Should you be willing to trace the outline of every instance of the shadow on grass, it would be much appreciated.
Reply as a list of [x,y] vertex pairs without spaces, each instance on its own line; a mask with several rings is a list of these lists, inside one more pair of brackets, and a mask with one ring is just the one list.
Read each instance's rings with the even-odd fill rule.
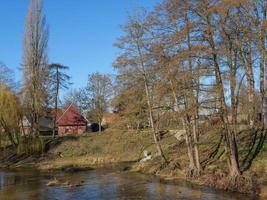
[[58,137],[45,143],[45,153],[54,148],[58,146],[64,142],[69,141],[76,141],[80,138],[76,136],[64,136],[62,137]]
[[253,138],[251,138],[250,143],[248,147],[247,153],[244,158],[241,164],[241,172],[243,172],[249,169],[251,166],[253,162],[253,161],[261,151],[263,147],[266,140],[267,135],[266,130],[258,129],[253,132]]

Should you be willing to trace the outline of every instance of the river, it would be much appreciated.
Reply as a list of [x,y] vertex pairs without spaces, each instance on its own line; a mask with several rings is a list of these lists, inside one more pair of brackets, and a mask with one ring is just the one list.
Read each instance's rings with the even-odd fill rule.
[[[129,200],[144,200],[148,199],[157,200],[171,200],[175,199],[182,200],[236,200],[256,199],[244,195],[216,190],[206,187],[194,186],[186,182],[170,183],[164,183],[155,177],[133,173],[102,169],[93,170],[73,173],[56,172],[46,173],[35,171],[0,171],[0,200],[93,200],[97,199],[102,200],[110,200],[114,199]],[[48,187],[46,184],[55,177],[61,184],[54,187]]]

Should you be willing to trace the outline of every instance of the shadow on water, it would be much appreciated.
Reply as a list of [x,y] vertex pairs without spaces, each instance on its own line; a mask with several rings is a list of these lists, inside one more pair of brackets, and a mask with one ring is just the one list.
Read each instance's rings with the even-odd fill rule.
[[[55,199],[62,200],[93,200],[98,199],[102,200],[119,199],[123,200],[138,199],[152,199],[158,200],[162,199],[167,200],[177,199],[190,200],[194,199],[198,200],[233,200],[240,199],[245,200],[254,198],[234,193],[230,193],[221,191],[216,191],[209,188],[193,186],[185,182],[173,184],[169,183],[163,183],[156,178],[155,177],[132,173],[112,171],[105,169],[98,169],[100,170],[95,170],[72,173],[55,172],[51,173],[42,173],[35,171],[25,171],[9,172],[11,171],[0,172],[0,199],[9,200],[57,200]],[[55,178],[60,182],[57,186],[53,187],[46,186],[47,182]],[[74,183],[83,183],[78,185]]]

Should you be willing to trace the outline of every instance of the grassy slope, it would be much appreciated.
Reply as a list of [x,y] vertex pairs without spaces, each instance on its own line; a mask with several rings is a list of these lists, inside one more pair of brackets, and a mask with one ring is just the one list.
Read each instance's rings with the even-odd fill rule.
[[[62,168],[72,166],[85,167],[95,165],[105,165],[111,163],[135,161],[139,160],[142,156],[142,152],[146,149],[154,155],[156,154],[156,150],[152,136],[148,131],[138,132],[124,132],[120,130],[108,129],[101,134],[96,133],[92,133],[87,136],[74,139],[67,140],[49,150],[45,160],[41,161],[39,165],[40,169]],[[173,135],[167,133],[161,141],[164,152],[170,163],[167,168],[160,170],[160,164],[159,160],[155,158],[154,160],[141,164],[135,164],[132,170],[146,173],[155,174],[167,178],[185,178],[188,161],[186,147],[184,142],[178,142]],[[243,174],[246,176],[254,175],[264,189],[267,181],[267,144],[265,143],[263,148],[254,161],[250,169]],[[219,140],[220,136],[214,128],[206,131],[200,136],[200,149],[201,161],[204,161],[215,148]],[[207,165],[204,172],[204,177],[209,174],[208,178],[213,177],[214,174],[227,173],[227,167],[224,154],[218,159],[216,159]],[[244,136],[248,134],[242,133],[237,137],[242,160],[247,151],[248,144],[251,140]],[[223,145],[222,145],[218,152],[217,157],[223,150]],[[204,183],[207,179],[202,179],[197,183]]]
[[56,168],[60,168],[69,165],[87,166],[101,164],[121,162],[127,162],[134,161],[138,160],[145,146],[152,146],[152,150],[153,148],[152,139],[150,134],[146,132],[137,134],[134,132],[130,132],[122,133],[116,130],[108,130],[100,134],[98,133],[91,133],[86,136],[75,139],[70,139],[63,142],[59,145],[49,150],[48,154],[46,159],[40,163],[39,167],[42,169]]

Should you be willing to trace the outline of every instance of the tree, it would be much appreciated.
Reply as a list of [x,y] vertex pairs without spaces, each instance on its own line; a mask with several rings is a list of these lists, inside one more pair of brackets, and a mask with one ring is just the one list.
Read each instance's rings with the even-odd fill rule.
[[18,141],[19,127],[19,123],[21,111],[19,107],[19,102],[17,98],[13,92],[10,90],[14,90],[15,86],[15,83],[13,79],[13,71],[6,66],[3,62],[0,62],[0,145],[1,147],[2,136],[7,136],[11,144],[15,146],[18,144],[19,140]]
[[[167,0],[158,4],[151,13],[143,12],[131,16],[123,28],[125,35],[118,39],[116,45],[121,51],[114,65],[118,71],[117,79],[119,80],[120,88],[114,100],[118,113],[123,116],[139,118],[139,108],[149,119],[155,143],[158,149],[159,154],[163,154],[157,136],[161,119],[167,122],[166,115],[175,121],[177,129],[184,129],[189,161],[188,173],[189,177],[196,177],[201,174],[202,167],[206,166],[205,162],[200,163],[200,154],[199,150],[202,132],[204,134],[206,126],[210,128],[216,123],[218,138],[218,144],[215,151],[208,155],[208,161],[213,161],[221,148],[228,167],[229,182],[231,186],[238,186],[242,172],[250,166],[255,156],[265,140],[266,136],[263,120],[259,121],[256,117],[260,112],[265,119],[267,110],[266,101],[266,37],[267,1],[263,0],[259,1],[246,0],[238,1],[215,1],[209,0],[197,1]],[[240,137],[245,132],[251,141],[248,146],[247,155],[241,154],[239,149]],[[135,106],[133,114],[128,110]],[[130,102],[135,98],[137,102]],[[240,123],[244,125],[241,129]],[[253,149],[258,149],[252,153]]]
[[[221,51],[218,51],[219,47],[218,46],[220,42],[221,35],[216,35],[219,33],[215,31],[215,27],[220,23],[216,20],[220,19],[221,16],[214,11],[219,8],[219,4],[215,5],[209,4],[208,0],[204,5],[199,3],[195,13],[200,17],[199,20],[201,20],[203,26],[201,30],[203,30],[202,34],[202,38],[207,42],[206,49],[207,53],[208,53],[207,57],[209,60],[209,62],[213,68],[215,78],[216,90],[216,95],[218,99],[219,107],[218,106],[219,114],[223,128],[223,132],[225,145],[225,149],[227,156],[227,161],[229,169],[230,175],[233,178],[240,175],[240,171],[239,166],[237,145],[234,130],[231,128],[229,118],[229,112],[226,100],[226,94],[224,85],[223,74],[224,65],[220,62],[222,57]],[[214,10],[210,9],[213,5],[216,9]],[[206,12],[207,9],[210,12]]]
[[47,51],[48,33],[48,29],[45,18],[43,14],[42,7],[42,0],[32,0],[29,7],[26,24],[25,32],[24,37],[23,60],[23,72],[24,84],[22,89],[25,112],[31,124],[31,130],[34,137],[39,136],[39,119],[42,114],[44,110],[44,106],[47,95],[48,66],[47,62],[48,58]]
[[[149,46],[150,54],[149,58],[152,64],[150,69],[156,81],[153,87],[154,92],[153,97],[155,103],[158,104],[157,109],[153,109],[154,113],[161,118],[168,113],[169,116],[173,116],[176,123],[176,127],[182,127],[186,132],[185,136],[186,140],[189,160],[188,177],[198,176],[201,171],[200,161],[198,148],[199,138],[199,122],[198,124],[200,105],[199,107],[200,93],[199,83],[203,73],[200,70],[201,63],[199,57],[199,43],[197,42],[196,25],[195,17],[190,12],[190,6],[187,1],[177,1],[166,1],[156,7],[156,11],[151,14],[147,19],[146,25],[146,30],[150,36],[149,45],[146,44],[146,50]],[[156,103],[156,99],[160,100]]]
[[5,131],[4,132],[4,133],[8,138],[12,145],[17,146],[19,142],[20,125],[21,119],[21,110],[19,101],[15,94],[6,87],[2,87],[2,89],[0,93],[0,129]]
[[54,104],[55,114],[54,119],[53,138],[55,135],[56,124],[58,109],[59,93],[60,89],[68,89],[70,84],[70,76],[63,72],[61,71],[69,69],[69,67],[56,63],[53,63],[49,65],[49,79],[50,95]]
[[119,38],[115,45],[122,51],[121,55],[118,57],[114,65],[118,69],[123,73],[134,73],[142,80],[143,86],[143,91],[145,94],[146,102],[150,125],[155,144],[159,155],[162,159],[164,164],[168,161],[167,160],[163,153],[163,151],[159,142],[157,135],[158,132],[155,123],[153,107],[153,93],[152,91],[154,82],[152,81],[154,77],[151,68],[153,65],[153,59],[151,59],[151,37],[149,34],[149,28],[146,19],[147,14],[145,10],[143,10],[135,15],[136,16],[129,17],[128,21],[123,27],[126,34],[124,37]]
[[104,113],[108,110],[108,104],[111,97],[112,91],[112,82],[110,76],[111,75],[101,74],[97,72],[89,75],[86,89],[86,93],[88,96],[88,103],[89,111],[92,116],[92,118],[98,122],[99,126],[99,132],[101,132],[101,125]]
[[266,55],[267,51],[266,46],[266,39],[267,35],[266,31],[267,13],[267,2],[266,0],[262,0],[260,1],[256,1],[251,3],[250,9],[252,9],[255,13],[255,18],[256,18],[255,22],[256,30],[258,34],[255,34],[256,36],[257,45],[259,50],[260,58],[260,84],[261,104],[262,124],[263,130],[267,121],[267,89],[266,91],[267,83],[267,77],[266,68],[267,70],[266,63]]

